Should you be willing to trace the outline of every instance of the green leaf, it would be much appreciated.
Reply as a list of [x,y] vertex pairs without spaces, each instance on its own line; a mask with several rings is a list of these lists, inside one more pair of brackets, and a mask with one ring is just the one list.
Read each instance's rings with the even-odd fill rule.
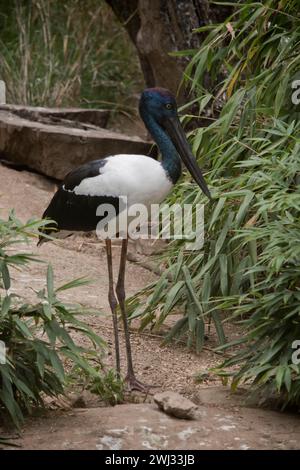
[[52,318],[52,309],[51,307],[47,301],[44,301],[42,305],[42,309],[44,314],[47,319],[51,320]]
[[176,265],[176,269],[174,277],[174,282],[177,282],[182,269],[183,259],[183,253],[181,250],[178,255]]
[[276,379],[277,391],[280,392],[283,383],[283,379],[285,372],[286,367],[282,365],[281,365],[277,367]]
[[3,300],[2,302],[1,309],[1,314],[2,320],[8,314],[11,304],[11,295],[6,295]]
[[290,91],[288,86],[290,78],[289,74],[285,73],[283,73],[283,75],[280,80],[275,99],[275,103],[274,108],[275,112],[275,116],[278,117],[280,113],[282,107],[288,90]]
[[214,311],[211,314],[213,319],[220,344],[222,345],[226,343],[226,339],[223,327],[218,312]]
[[184,281],[180,280],[174,285],[172,287],[169,291],[166,297],[165,304],[163,310],[163,314],[164,316],[168,314],[175,304],[181,289],[185,285]]
[[[187,312],[189,331],[191,333],[193,333],[195,329],[197,318],[197,316],[198,312],[196,307],[195,309],[195,304],[192,302],[188,304],[187,308]],[[192,339],[192,334],[191,337]]]
[[50,301],[52,301],[54,297],[54,291],[53,272],[52,265],[48,264],[47,273],[47,287],[48,297]]
[[50,351],[49,352],[50,360],[54,370],[58,377],[61,382],[64,382],[65,378],[64,370],[61,362],[57,354],[54,350]]
[[149,302],[152,306],[154,304],[159,300],[160,300],[163,294],[169,283],[165,276],[163,276],[156,284],[156,285],[150,300]]
[[11,283],[10,276],[9,272],[8,267],[5,261],[4,260],[0,262],[0,269],[4,286],[4,287],[6,290],[10,289]]
[[222,295],[226,296],[227,294],[228,296],[228,272],[227,259],[227,255],[225,254],[220,254],[219,260],[220,266],[220,284]]
[[15,377],[14,382],[15,386],[20,390],[18,391],[24,392],[27,396],[28,397],[33,399],[34,400],[35,400],[35,396],[34,394],[24,382],[16,378]]
[[215,248],[215,255],[217,255],[221,250],[222,249],[228,233],[231,227],[232,221],[234,216],[234,212],[230,212],[223,228],[221,231],[216,243]]
[[14,321],[20,330],[23,334],[25,338],[33,338],[32,332],[30,330],[26,323],[20,319],[16,316],[14,316]]
[[41,378],[44,378],[45,366],[45,360],[44,356],[39,353],[37,353],[37,364],[38,368]]
[[291,390],[291,372],[289,367],[288,366],[285,370],[284,377],[284,383],[288,392],[292,391]]
[[237,213],[235,220],[237,226],[240,226],[246,215],[248,213],[250,204],[254,197],[254,193],[253,193],[249,191],[245,196],[245,197]]
[[188,318],[189,317],[185,316],[181,318],[180,318],[170,330],[166,336],[165,338],[165,342],[169,341],[175,337],[181,334],[185,331],[185,328],[184,328],[188,323]]
[[197,318],[196,323],[195,329],[196,347],[196,353],[199,354],[202,350],[204,345],[205,335],[205,324],[202,318]]
[[61,286],[55,290],[56,293],[62,291],[74,288],[77,288],[84,285],[87,285],[93,282],[93,280],[85,278],[86,277],[82,277],[73,280]]
[[221,197],[218,201],[218,202],[210,219],[209,226],[208,230],[210,231],[213,226],[218,219],[221,212],[224,206],[226,199],[225,197]]
[[195,304],[195,308],[198,310],[198,314],[201,315],[203,314],[203,310],[200,302],[195,291],[191,277],[189,272],[187,266],[183,266],[183,273],[185,277],[185,281],[187,288],[191,301],[191,302]]
[[210,298],[211,292],[211,277],[209,272],[207,272],[206,274],[205,272],[203,283],[201,289],[201,295],[203,307],[203,309],[205,312],[208,308],[208,303]]

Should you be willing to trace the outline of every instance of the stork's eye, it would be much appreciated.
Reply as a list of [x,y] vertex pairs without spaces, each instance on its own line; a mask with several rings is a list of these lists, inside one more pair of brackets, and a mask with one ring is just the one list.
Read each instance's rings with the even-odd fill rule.
[[165,106],[167,110],[168,109],[169,110],[173,108],[172,104],[171,103],[167,103]]

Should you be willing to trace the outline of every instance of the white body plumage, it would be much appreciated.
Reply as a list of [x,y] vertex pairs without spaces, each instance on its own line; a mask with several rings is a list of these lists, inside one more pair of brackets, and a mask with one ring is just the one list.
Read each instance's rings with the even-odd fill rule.
[[105,164],[99,168],[99,175],[85,178],[76,186],[72,190],[76,195],[97,196],[127,197],[128,206],[135,204],[143,204],[147,205],[160,202],[165,198],[172,188],[172,182],[167,176],[160,162],[157,161],[144,155],[124,154],[120,154],[103,159]]
[[[62,185],[53,198],[43,217],[49,217],[57,222],[59,232],[55,231],[55,236],[64,237],[71,232],[76,231],[89,231],[97,229],[97,233],[100,238],[99,224],[106,228],[106,223],[116,220],[113,226],[119,234],[119,216],[126,210],[128,215],[127,222],[129,223],[136,211],[136,207],[142,205],[146,210],[140,220],[146,222],[151,210],[151,204],[158,204],[164,200],[174,185],[160,162],[145,155],[120,154],[88,163],[68,174]],[[129,212],[131,207],[133,211]]]

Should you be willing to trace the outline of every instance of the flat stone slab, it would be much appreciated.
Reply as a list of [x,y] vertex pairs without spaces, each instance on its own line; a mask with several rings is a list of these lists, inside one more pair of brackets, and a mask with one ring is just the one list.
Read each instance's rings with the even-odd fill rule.
[[28,119],[8,111],[0,110],[0,157],[32,169],[47,176],[61,180],[68,172],[84,163],[96,159],[103,158],[110,155],[127,153],[134,154],[148,154],[152,144],[144,141],[137,137],[129,136],[99,128],[78,128],[59,123],[51,124],[37,121],[32,118]]
[[38,107],[18,105],[8,104],[0,104],[0,110],[10,112],[24,118],[37,121],[40,120],[48,120],[48,123],[54,123],[59,120],[68,120],[72,122],[74,127],[74,121],[78,123],[84,123],[103,128],[106,128],[110,114],[110,110],[96,109],[90,109],[71,107],[73,108],[60,108]]
[[233,407],[228,408],[200,405],[197,413],[197,417],[194,421],[173,418],[158,410],[155,404],[125,404],[107,408],[74,409],[66,412],[50,412],[45,416],[28,420],[22,434],[22,438],[14,441],[25,449],[53,449],[63,450],[72,449],[117,450],[136,450],[145,449],[168,450],[229,449],[245,450],[250,449],[298,449],[300,445],[300,418],[296,415],[291,415],[272,411],[235,406],[232,400]]

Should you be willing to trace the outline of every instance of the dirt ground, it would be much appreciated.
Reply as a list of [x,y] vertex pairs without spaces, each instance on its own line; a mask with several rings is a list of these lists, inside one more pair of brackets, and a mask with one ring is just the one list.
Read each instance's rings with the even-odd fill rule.
[[[53,265],[56,286],[81,276],[87,276],[93,279],[94,283],[69,291],[63,292],[61,298],[67,301],[78,302],[87,307],[91,307],[99,311],[99,315],[88,316],[88,323],[107,341],[108,349],[105,361],[109,367],[114,365],[111,316],[107,299],[108,286],[105,251],[102,243],[93,238],[78,234],[68,239],[44,244],[38,249],[33,241],[21,248],[37,254]],[[195,375],[219,363],[220,359],[211,349],[217,344],[213,329],[200,356],[189,351],[184,344],[161,346],[161,333],[153,335],[148,332],[141,334],[137,331],[138,324],[134,323],[131,336],[135,369],[138,377],[144,382],[157,385],[157,390],[173,390],[193,399],[199,403],[199,394],[203,388],[222,386],[219,380],[213,376],[200,385],[195,382]],[[40,217],[55,189],[55,184],[40,176],[26,171],[17,171],[0,164],[0,217],[4,218],[12,207],[18,218],[24,221],[34,216]],[[300,443],[299,433],[295,443],[294,427],[300,424],[297,416],[291,417],[291,426],[285,426],[286,434],[280,441],[280,446],[276,445],[278,423],[282,418],[286,424],[286,416],[276,413],[276,421],[272,427],[272,418],[270,414],[269,438],[263,446],[258,437],[255,443],[255,434],[259,425],[261,413],[269,412],[247,408],[247,413],[251,413],[253,435],[247,444],[246,434],[244,445],[248,448],[297,448]],[[21,272],[14,273],[16,292],[31,300],[35,297],[34,291],[44,287],[47,264],[32,263],[29,268]],[[40,443],[39,436],[49,429],[49,420],[68,419],[67,414],[57,417],[57,413],[66,413],[57,409],[47,420],[30,418],[25,426],[22,444],[25,448],[59,448],[59,435],[50,444]],[[126,275],[126,289],[127,297],[157,278],[154,273],[136,264],[128,261]],[[100,413],[103,405],[94,398],[87,397],[84,403],[85,408],[99,407]],[[119,246],[115,246],[113,252],[115,273],[119,262]],[[244,417],[241,404],[232,403],[238,415],[247,421],[249,417]],[[231,340],[238,336],[238,331],[231,326],[226,333]],[[121,331],[122,345],[122,364],[124,372],[126,364],[123,336]],[[81,443],[75,445],[69,435],[67,448],[80,448]],[[76,424],[84,432],[85,421],[78,419]],[[214,448],[214,441],[208,438],[206,448]],[[96,448],[85,442],[81,448]],[[172,438],[165,447],[156,448],[172,448]],[[238,448],[237,440],[232,442],[231,448]],[[130,449],[128,441],[122,448]],[[136,247],[131,245],[131,252],[135,253]],[[153,405],[149,402],[148,415]],[[230,448],[230,438],[226,445]],[[106,443],[103,448],[111,448]],[[135,406],[127,403],[126,407]],[[218,406],[222,406],[222,399]],[[210,407],[209,402],[205,406]],[[138,411],[134,408],[133,413]]]
[[[61,298],[69,302],[77,302],[86,307],[91,307],[97,309],[101,315],[87,317],[88,322],[108,343],[110,351],[106,361],[113,367],[113,335],[111,317],[107,296],[108,284],[106,257],[104,245],[93,238],[78,234],[66,239],[43,244],[39,249],[32,240],[28,246],[22,246],[22,250],[35,253],[47,262],[51,262],[54,272],[56,286],[60,285],[72,279],[84,276],[92,279],[94,283],[61,293]],[[193,376],[202,369],[206,369],[214,365],[219,361],[219,357],[206,349],[199,357],[191,352],[182,344],[161,346],[161,336],[148,333],[140,334],[136,331],[138,326],[137,321],[133,328],[132,341],[134,360],[137,375],[144,381],[158,386],[163,389],[172,389],[188,395],[192,395],[195,385]],[[50,198],[56,186],[42,177],[25,171],[17,171],[1,166],[0,171],[0,197],[1,217],[5,216],[13,206],[18,218],[25,221],[34,216],[40,217]],[[22,294],[26,299],[31,300],[35,298],[34,290],[38,290],[45,286],[47,264],[33,263],[27,269],[14,275],[18,278],[16,293]],[[126,270],[126,295],[130,296],[149,283],[157,278],[154,273],[141,267],[137,263],[128,262]],[[120,246],[115,246],[113,250],[114,272],[117,273],[119,260]],[[216,346],[216,338],[213,332],[206,344],[207,348]],[[125,352],[123,343],[122,352],[122,362],[125,368]],[[132,245],[130,252],[135,252]]]

